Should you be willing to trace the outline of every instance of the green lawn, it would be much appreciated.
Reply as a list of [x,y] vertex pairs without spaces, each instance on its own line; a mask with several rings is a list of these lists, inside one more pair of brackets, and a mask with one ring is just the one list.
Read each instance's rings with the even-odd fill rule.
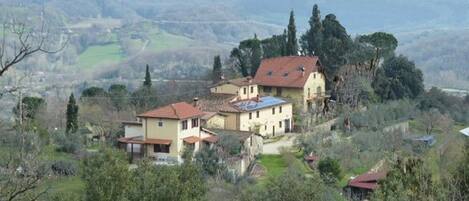
[[105,65],[109,64],[118,63],[124,59],[125,55],[122,53],[120,45],[117,42],[105,45],[89,46],[83,53],[79,55],[78,66],[83,69],[91,69],[97,66],[101,65]]
[[286,171],[286,170],[290,165],[294,165],[306,174],[310,174],[314,170],[311,170],[307,164],[303,160],[303,152],[293,152],[290,159],[283,155],[261,155],[259,159],[258,158],[258,163],[265,168],[266,173],[263,177],[259,178],[258,183],[261,186],[265,184],[268,179],[279,176]]

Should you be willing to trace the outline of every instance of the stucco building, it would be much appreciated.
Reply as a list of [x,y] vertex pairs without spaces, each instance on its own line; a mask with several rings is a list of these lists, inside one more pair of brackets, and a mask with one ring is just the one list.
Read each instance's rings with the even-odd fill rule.
[[307,109],[311,109],[326,95],[325,88],[326,79],[323,68],[317,56],[287,56],[281,57],[263,59],[252,82],[255,83],[259,86],[259,91],[260,95],[282,97],[287,98],[293,102],[295,106],[306,111]]

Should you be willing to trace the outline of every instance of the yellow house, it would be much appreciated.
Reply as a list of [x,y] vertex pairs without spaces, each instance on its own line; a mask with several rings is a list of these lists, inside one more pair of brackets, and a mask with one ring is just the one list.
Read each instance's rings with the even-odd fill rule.
[[256,98],[246,99],[240,99],[238,95],[220,94],[211,94],[203,99],[197,100],[194,104],[196,105],[202,110],[206,112],[214,112],[224,115],[224,129],[243,131],[251,131],[259,134],[263,136],[273,136],[284,133],[291,132],[293,125],[293,107],[291,103],[286,100],[280,98],[269,96],[261,97],[256,95]]
[[286,56],[274,58],[263,59],[254,79],[254,83],[259,84],[259,93],[263,95],[289,98],[295,105],[297,107],[306,111],[313,108],[316,102],[322,99],[325,95],[325,88],[326,78],[324,74],[323,68],[317,56]]
[[252,77],[243,77],[245,78],[241,78],[229,80],[224,80],[211,87],[210,90],[212,94],[227,94],[236,95],[241,99],[249,99],[257,97],[258,93],[258,85],[254,83]]
[[[195,152],[199,149],[200,141],[204,138],[212,136],[199,131],[200,129],[200,119],[204,114],[204,113],[191,105],[184,102],[172,104],[146,112],[137,116],[139,117],[141,124],[141,133],[139,136],[134,132],[126,132],[124,138],[120,138],[119,142],[126,144],[131,146],[130,150],[132,155],[133,153],[134,145],[138,145],[140,151],[143,155],[157,159],[157,161],[166,162],[180,162],[182,161],[181,157],[185,148],[191,148]],[[135,127],[133,131],[138,130]]]

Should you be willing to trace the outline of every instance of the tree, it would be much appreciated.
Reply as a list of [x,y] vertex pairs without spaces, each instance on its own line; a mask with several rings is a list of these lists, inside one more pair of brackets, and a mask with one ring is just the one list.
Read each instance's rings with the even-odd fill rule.
[[341,171],[339,162],[329,157],[326,157],[326,158],[319,161],[318,165],[318,169],[320,173],[322,179],[323,179],[325,183],[330,184],[334,184],[341,179]]
[[262,58],[270,58],[284,56],[286,55],[286,48],[287,40],[286,33],[285,33],[278,35],[274,35],[261,41],[261,45],[263,54]]
[[424,124],[425,130],[427,135],[432,135],[435,128],[440,128],[447,132],[449,128],[444,129],[444,127],[450,127],[451,123],[451,121],[450,123],[451,118],[442,114],[435,108],[434,108],[429,111],[423,112],[423,113],[419,119],[419,121],[423,126]]
[[200,170],[198,167],[190,164],[185,164],[181,166],[156,166],[150,161],[144,160],[143,162],[139,163],[138,168],[132,171],[130,185],[130,190],[128,193],[128,200],[133,201],[155,201],[178,200],[191,201],[202,200],[207,190],[206,184]]
[[287,38],[286,51],[286,55],[289,56],[298,55],[298,42],[296,36],[296,28],[294,16],[294,12],[293,9],[290,13],[290,17],[288,27]]
[[214,84],[220,82],[222,75],[223,77],[222,69],[222,65],[221,60],[219,55],[218,55],[214,57],[214,60],[212,74],[212,81]]
[[302,49],[303,52],[307,55],[321,55],[322,34],[323,30],[319,8],[317,4],[316,3],[313,7],[312,15],[309,21],[310,29],[307,30],[305,34],[301,37],[300,41]]
[[208,147],[209,146],[204,146],[202,149],[197,152],[195,156],[196,164],[200,165],[205,174],[213,176],[221,176],[225,169],[225,166],[221,163],[220,162],[222,159],[219,154],[218,154],[216,149]]
[[303,200],[330,200],[334,199],[329,195],[332,194],[331,190],[327,188],[318,176],[314,173],[309,177],[307,177],[297,168],[290,166],[283,174],[277,177],[273,177],[268,180],[265,188],[245,188],[240,197],[240,201],[270,201]]
[[115,108],[119,111],[123,110],[124,108],[128,107],[129,102],[128,95],[129,97],[129,93],[126,86],[124,85],[116,84],[114,84],[110,86],[108,90],[108,93],[111,99],[111,101]]
[[[423,75],[421,70],[416,68],[414,63],[411,61],[409,61],[407,57],[400,55],[402,56],[394,56],[389,58],[384,61],[382,68],[383,68],[383,72],[377,72],[379,73],[384,73],[376,76],[378,77],[374,80],[375,84],[373,84],[375,90],[382,100],[392,100],[396,99],[409,98],[414,99],[421,95],[424,91],[423,79]],[[389,91],[384,91],[380,86],[385,88],[389,88]]]
[[20,115],[23,120],[34,120],[39,113],[40,109],[45,109],[46,105],[46,103],[43,98],[35,97],[23,97],[22,101],[22,106],[23,108],[21,109],[23,114],[19,114],[20,108],[19,102],[16,107],[15,109],[14,107],[14,112],[15,114]]
[[404,201],[417,200],[436,200],[438,193],[438,186],[433,181],[431,171],[428,170],[421,159],[415,158],[406,158],[402,159],[398,159],[391,169],[387,174],[386,178],[379,182],[380,187],[374,192],[372,200],[400,200]]
[[42,144],[36,133],[27,132],[25,133],[18,130],[6,129],[0,125],[2,135],[0,135],[0,144],[4,149],[0,158],[0,200],[16,201],[17,200],[38,200],[47,193],[48,188],[41,188],[48,177],[50,169],[48,165],[41,159],[40,154],[42,149],[41,144]]
[[33,26],[29,27],[26,24],[17,22],[13,22],[11,23],[3,23],[2,30],[3,30],[2,39],[0,40],[4,41],[0,44],[0,77],[4,75],[5,72],[15,65],[19,63],[28,57],[33,55],[37,53],[42,53],[51,54],[56,53],[62,50],[65,46],[67,42],[61,45],[61,47],[56,50],[52,50],[48,47],[55,42],[50,38],[50,34],[46,30],[45,24],[43,21],[39,29]]
[[69,98],[68,105],[67,103],[66,118],[66,132],[69,133],[75,133],[78,129],[78,109],[79,109],[75,99],[73,93],[72,93]]
[[80,101],[84,103],[91,104],[99,104],[103,103],[103,100],[109,98],[109,94],[103,88],[97,87],[90,87],[83,90],[82,93],[80,97]]
[[139,112],[141,112],[154,107],[157,105],[157,99],[156,95],[157,95],[155,90],[152,86],[151,79],[150,70],[149,72],[149,67],[147,64],[146,68],[145,79],[143,83],[143,86],[138,89],[132,93],[132,102],[137,108]]
[[467,139],[466,138],[464,148],[462,160],[459,161],[455,171],[451,174],[452,178],[449,182],[450,182],[450,187],[453,187],[449,189],[450,193],[449,193],[451,198],[454,198],[451,200],[469,200],[469,140]]
[[253,39],[244,40],[240,42],[239,46],[231,51],[230,58],[232,61],[233,65],[244,77],[248,76],[252,76],[254,77],[261,62],[262,57],[262,53],[261,44],[256,35]]
[[148,64],[146,65],[145,78],[143,84],[144,87],[151,88],[152,84],[151,76],[150,73],[149,66]]
[[394,55],[394,52],[398,45],[398,41],[397,40],[392,34],[381,32],[378,32],[368,35],[359,36],[358,38],[359,42],[364,43],[374,48],[375,52],[375,56],[374,58],[370,60],[370,70],[374,72],[376,68],[379,64],[381,58],[387,58]]
[[84,157],[82,169],[82,177],[85,182],[85,200],[91,201],[98,200],[104,201],[125,200],[130,187],[132,186],[131,182],[131,177],[125,155],[123,152],[117,151],[104,147],[98,152],[94,153],[90,156]]

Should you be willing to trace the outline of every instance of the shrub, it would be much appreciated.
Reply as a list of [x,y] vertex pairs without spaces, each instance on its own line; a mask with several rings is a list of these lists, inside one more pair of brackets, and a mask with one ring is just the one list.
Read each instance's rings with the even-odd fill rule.
[[60,160],[52,163],[51,168],[55,175],[71,176],[76,175],[78,169],[76,164],[70,161],[64,160]]
[[55,135],[55,142],[57,146],[57,151],[62,152],[71,153],[75,153],[79,151],[82,147],[81,139],[80,138],[78,134],[67,134],[62,133]]

